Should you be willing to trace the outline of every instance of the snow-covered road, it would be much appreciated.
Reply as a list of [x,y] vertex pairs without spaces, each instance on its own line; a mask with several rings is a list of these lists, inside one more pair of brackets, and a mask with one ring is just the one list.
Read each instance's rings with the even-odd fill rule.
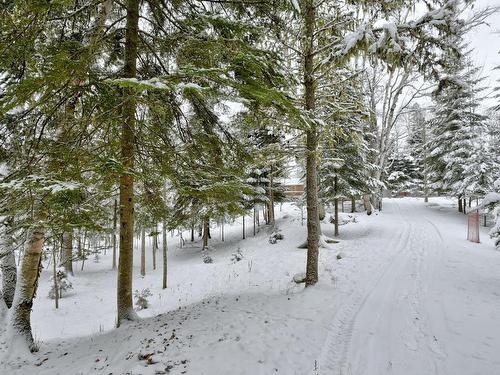
[[466,227],[464,215],[441,211],[438,206],[425,206],[422,201],[410,199],[393,199],[385,204],[383,225],[364,245],[370,247],[385,246],[385,255],[372,259],[378,267],[371,268],[358,282],[355,290],[335,312],[320,358],[319,374],[353,374],[357,375],[394,374],[492,374],[500,374],[500,324],[500,256],[490,248],[464,241]]

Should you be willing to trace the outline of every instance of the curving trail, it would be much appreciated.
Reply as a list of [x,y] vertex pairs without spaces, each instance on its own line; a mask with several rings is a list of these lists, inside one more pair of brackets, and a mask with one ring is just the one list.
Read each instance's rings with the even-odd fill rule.
[[361,275],[354,291],[341,306],[332,307],[334,315],[328,328],[328,335],[319,358],[319,374],[354,375],[402,374],[406,375],[451,374],[500,374],[500,357],[497,350],[500,346],[500,312],[497,308],[500,296],[500,254],[489,247],[466,242],[461,234],[465,231],[464,216],[439,210],[415,199],[394,199],[387,201],[383,214],[384,224],[375,235],[378,241],[368,239],[374,249],[382,250],[385,255],[371,258],[375,267]]

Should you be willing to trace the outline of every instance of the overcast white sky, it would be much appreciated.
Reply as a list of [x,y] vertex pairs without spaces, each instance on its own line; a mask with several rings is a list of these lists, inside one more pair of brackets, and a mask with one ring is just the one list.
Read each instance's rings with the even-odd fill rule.
[[[491,70],[496,66],[500,65],[500,33],[500,13],[496,13],[488,19],[489,26],[487,25],[483,25],[470,33],[469,38],[471,45],[474,50],[473,56],[476,62],[479,67],[484,66],[482,74],[485,78],[484,85],[490,88],[494,86],[496,80],[500,80],[500,70]],[[476,0],[476,4],[475,9],[481,9],[490,6],[500,6],[500,0]],[[490,90],[487,91],[489,94]]]

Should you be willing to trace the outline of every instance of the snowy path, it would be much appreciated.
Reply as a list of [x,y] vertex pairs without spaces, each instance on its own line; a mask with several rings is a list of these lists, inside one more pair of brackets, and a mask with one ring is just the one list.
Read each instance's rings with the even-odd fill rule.
[[465,228],[463,215],[444,215],[440,211],[424,205],[421,201],[406,199],[388,201],[384,209],[385,225],[378,234],[389,258],[381,257],[372,260],[377,264],[376,270],[371,269],[358,284],[356,289],[341,307],[337,308],[319,362],[319,374],[361,374],[500,374],[500,358],[497,351],[500,346],[499,310],[500,286],[500,257],[482,246],[464,242],[462,234]]

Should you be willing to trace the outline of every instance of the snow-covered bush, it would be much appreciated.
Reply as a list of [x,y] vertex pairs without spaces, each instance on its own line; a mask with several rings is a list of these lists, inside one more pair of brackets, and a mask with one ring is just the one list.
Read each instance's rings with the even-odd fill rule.
[[205,264],[209,264],[213,263],[213,260],[211,256],[209,255],[207,250],[205,248],[202,253],[202,259]]
[[284,237],[283,234],[276,231],[271,234],[269,238],[269,243],[272,244],[276,244],[278,240],[283,240]]
[[492,214],[494,218],[494,224],[492,228],[489,233],[492,239],[493,237],[496,248],[500,251],[500,177],[494,184],[495,191],[488,193],[484,198],[481,207],[487,208]]
[[152,294],[148,287],[140,291],[135,289],[134,294],[135,303],[136,305],[138,310],[146,309],[149,307],[149,303],[148,298],[152,296]]
[[[63,268],[58,268],[56,272],[57,280],[57,288],[59,293],[58,297],[61,298],[63,297],[63,292],[66,292],[74,288],[73,287],[71,281],[67,274]],[[50,278],[51,284],[51,288],[49,291],[48,298],[55,299],[56,294],[54,282],[54,277],[53,274]]]
[[240,248],[238,248],[236,252],[231,255],[231,261],[232,263],[236,263],[242,260],[243,259],[243,255]]

